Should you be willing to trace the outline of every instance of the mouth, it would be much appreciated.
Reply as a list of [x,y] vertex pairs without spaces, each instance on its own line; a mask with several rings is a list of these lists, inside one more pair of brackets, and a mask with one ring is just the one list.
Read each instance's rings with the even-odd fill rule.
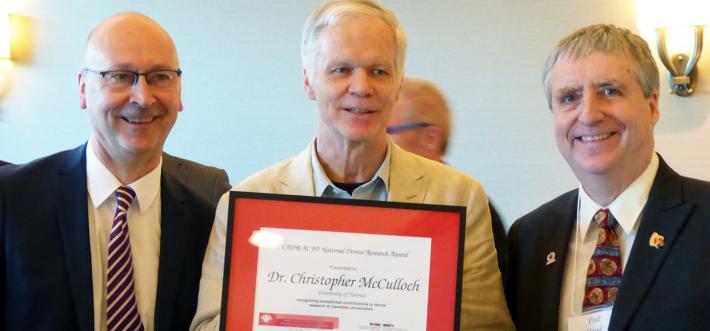
[[594,135],[585,135],[575,138],[580,140],[583,142],[593,142],[605,140],[614,135],[615,133],[611,132],[613,133],[609,133]]
[[372,113],[375,111],[373,110],[365,109],[361,108],[357,108],[351,107],[353,108],[343,108],[345,111],[356,114],[365,114]]
[[152,122],[155,118],[156,117],[128,117],[122,116],[121,118],[122,120],[131,124],[144,124]]

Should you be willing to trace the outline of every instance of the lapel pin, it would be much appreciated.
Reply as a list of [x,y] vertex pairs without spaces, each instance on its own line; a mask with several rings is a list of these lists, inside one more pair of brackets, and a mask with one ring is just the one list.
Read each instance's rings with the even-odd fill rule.
[[657,233],[658,232],[653,232],[649,240],[649,246],[653,247],[657,249],[664,246],[664,236]]
[[550,252],[549,252],[546,257],[546,265],[548,265],[548,266],[552,264],[556,261],[556,255],[554,251]]

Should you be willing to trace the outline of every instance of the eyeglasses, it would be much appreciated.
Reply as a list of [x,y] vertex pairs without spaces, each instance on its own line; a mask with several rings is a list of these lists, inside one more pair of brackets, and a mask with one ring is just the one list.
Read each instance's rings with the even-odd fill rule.
[[115,70],[101,71],[87,68],[83,68],[84,71],[90,72],[101,75],[106,82],[110,87],[120,89],[129,88],[137,84],[140,76],[144,76],[148,85],[154,88],[158,88],[162,89],[174,87],[182,73],[181,69],[173,70],[159,70],[144,72],[139,72],[127,70]]
[[432,125],[432,123],[426,122],[412,122],[412,123],[390,126],[387,127],[387,133],[391,134],[417,128],[427,127]]

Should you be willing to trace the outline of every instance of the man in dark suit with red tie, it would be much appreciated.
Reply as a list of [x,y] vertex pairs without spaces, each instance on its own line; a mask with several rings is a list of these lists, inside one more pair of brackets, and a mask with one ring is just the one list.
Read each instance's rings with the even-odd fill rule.
[[78,75],[80,105],[86,112],[93,128],[88,142],[74,149],[41,158],[24,165],[7,165],[0,168],[0,330],[21,330],[187,330],[196,308],[201,266],[213,221],[217,200],[230,187],[225,171],[168,155],[162,151],[164,144],[182,108],[180,70],[175,45],[166,31],[150,18],[137,13],[122,13],[106,19],[93,29],[86,46],[83,68]]
[[609,25],[593,25],[579,30],[560,41],[547,62],[544,72],[545,89],[554,120],[554,132],[558,148],[580,183],[578,188],[560,196],[519,219],[509,231],[508,276],[505,282],[508,306],[518,330],[586,330],[593,322],[595,328],[613,330],[710,330],[710,264],[706,252],[710,229],[710,183],[680,176],[655,152],[653,129],[658,120],[659,76],[657,67],[646,42],[628,30]]

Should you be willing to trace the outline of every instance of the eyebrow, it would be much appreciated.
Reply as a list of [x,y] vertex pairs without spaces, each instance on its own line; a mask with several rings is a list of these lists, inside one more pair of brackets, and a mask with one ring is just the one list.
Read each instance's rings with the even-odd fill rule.
[[[137,71],[135,66],[130,63],[119,63],[110,65],[108,70],[114,71],[119,70],[133,71]],[[175,68],[171,66],[166,63],[160,63],[162,64],[151,65],[146,71],[174,70]],[[179,68],[179,64],[175,67]]]
[[[624,89],[625,85],[621,81],[614,79],[606,79],[598,81],[592,83],[592,85],[595,89],[612,86]],[[583,89],[583,85],[573,85],[567,86],[554,91],[554,95],[557,96],[566,95],[570,93],[575,93]]]
[[350,62],[345,60],[339,59],[337,59],[330,62],[328,62],[325,64],[329,67],[333,67],[333,66],[337,67],[342,66],[349,66],[350,64]]
[[579,85],[576,85],[572,86],[567,86],[554,91],[554,97],[558,97],[572,93],[576,93],[583,89],[583,87]]
[[603,80],[598,82],[594,82],[593,85],[596,88],[611,86],[622,87],[624,86],[621,82],[615,79],[609,79],[607,80]]
[[326,63],[326,68],[349,67],[354,67],[377,68],[385,68],[387,69],[394,68],[394,63],[389,64],[377,61],[372,63],[363,64],[364,61],[355,61],[355,62],[347,60],[337,59],[329,63]]

